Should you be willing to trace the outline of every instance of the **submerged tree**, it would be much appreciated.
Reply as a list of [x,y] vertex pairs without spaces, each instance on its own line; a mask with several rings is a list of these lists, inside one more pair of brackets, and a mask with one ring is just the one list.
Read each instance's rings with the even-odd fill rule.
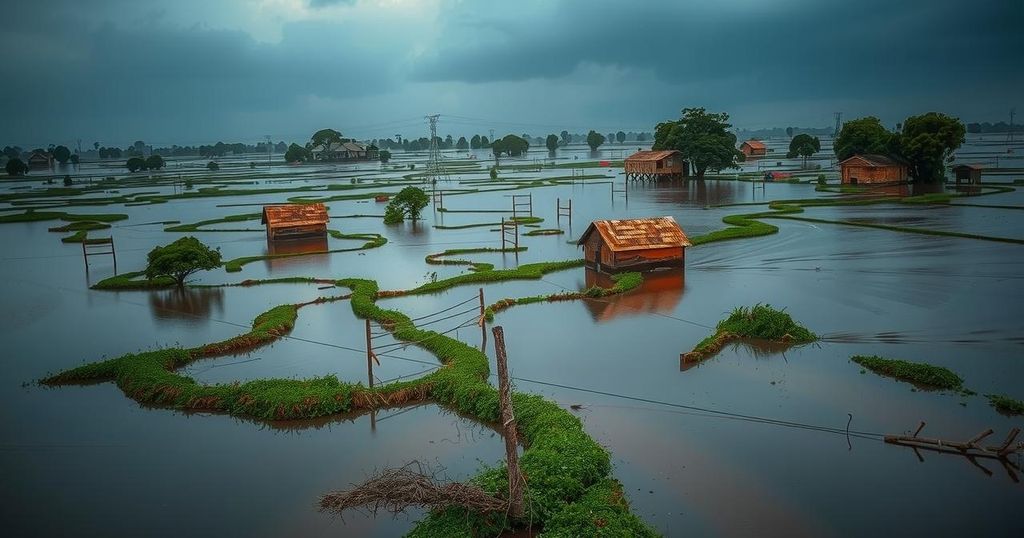
[[556,151],[559,145],[559,138],[556,134],[551,134],[546,137],[545,143],[548,150],[553,153]]
[[309,145],[310,149],[321,149],[325,151],[328,150],[331,144],[339,144],[343,142],[342,134],[340,132],[333,129],[322,129],[312,134]]
[[410,186],[403,189],[391,200],[386,209],[384,220],[385,224],[394,224],[402,222],[407,215],[413,221],[419,220],[421,210],[429,204],[429,199],[427,195],[422,189]]
[[965,125],[958,119],[934,111],[921,115],[909,117],[903,122],[902,131],[897,138],[898,153],[909,165],[909,175],[919,181],[940,181],[945,177],[945,163],[951,161],[953,152],[961,146],[965,140]]
[[146,165],[145,160],[140,157],[131,157],[126,161],[126,166],[129,171],[133,173],[140,170],[144,170]]
[[161,156],[157,154],[153,154],[145,160],[145,169],[150,170],[158,170],[162,169],[165,165],[165,161]]
[[849,121],[844,123],[834,143],[834,150],[838,160],[843,161],[856,154],[888,154],[892,152],[893,140],[893,134],[886,129],[878,118],[870,116]]
[[799,156],[803,158],[803,167],[806,167],[807,162],[807,158],[820,150],[820,141],[817,137],[813,137],[806,133],[802,133],[792,138],[787,154],[787,158],[795,158]]
[[308,149],[298,145],[299,144],[292,143],[285,152],[284,158],[287,163],[303,162],[311,159],[311,153]]
[[16,156],[8,160],[5,166],[5,169],[8,175],[13,176],[20,176],[26,174],[28,171],[28,167],[26,163]]
[[220,167],[218,163],[214,161],[209,161],[207,165],[207,169],[211,171],[218,171]]
[[586,140],[592,151],[596,151],[606,140],[605,136],[592,130],[588,134]]
[[684,108],[680,120],[659,123],[656,128],[652,150],[678,150],[684,159],[689,161],[696,177],[703,178],[707,170],[719,170],[738,167],[737,163],[743,160],[744,155],[735,148],[736,136],[727,130],[732,126],[728,122],[729,117],[727,113],[709,113],[703,108]]
[[626,137],[626,133],[620,130],[615,134],[615,138],[617,142],[621,144],[625,141]]
[[380,162],[385,163],[389,162],[391,155],[390,151],[386,150],[383,150],[378,153],[378,156],[380,160]]
[[69,160],[71,156],[71,151],[65,146],[61,145],[54,148],[52,153],[55,160],[61,164],[66,164]]
[[183,287],[187,278],[198,271],[216,268],[221,265],[221,254],[218,249],[212,249],[204,244],[194,237],[182,237],[169,245],[156,247],[148,253],[147,258],[148,264],[145,271],[146,276],[149,280],[160,276],[171,277],[179,288]]
[[460,150],[464,150],[469,149],[469,143],[464,136],[460,136],[458,140],[455,145],[456,149]]

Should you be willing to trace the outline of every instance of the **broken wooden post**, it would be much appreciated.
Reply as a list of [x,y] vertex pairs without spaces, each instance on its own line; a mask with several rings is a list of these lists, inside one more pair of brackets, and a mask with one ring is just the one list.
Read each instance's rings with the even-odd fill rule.
[[509,512],[512,517],[522,517],[524,513],[523,496],[525,484],[518,463],[518,448],[516,422],[513,411],[505,345],[502,326],[496,326],[492,329],[495,341],[495,350],[499,382],[499,401],[502,427],[506,451],[509,486]]
[[478,324],[482,327],[485,321],[485,305],[483,289],[482,286],[479,290],[479,315]]
[[379,365],[379,360],[372,349],[371,326],[371,321],[367,318],[365,321],[366,343],[367,362],[368,372],[368,385],[369,389],[374,389],[373,363],[375,362]]
[[1021,446],[1011,446],[1020,432],[1020,428],[1014,428],[1010,431],[1002,444],[998,446],[984,446],[977,444],[983,439],[994,433],[991,428],[987,429],[965,442],[949,441],[922,437],[918,436],[926,424],[922,421],[912,436],[900,435],[885,435],[883,440],[887,443],[950,453],[956,453],[970,457],[980,457],[1004,460],[1011,453],[1021,450]]

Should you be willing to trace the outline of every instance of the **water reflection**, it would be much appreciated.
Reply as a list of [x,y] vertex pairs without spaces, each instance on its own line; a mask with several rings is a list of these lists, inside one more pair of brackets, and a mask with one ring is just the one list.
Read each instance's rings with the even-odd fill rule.
[[[584,304],[596,322],[603,322],[622,316],[633,316],[651,313],[672,313],[681,300],[685,290],[684,269],[662,269],[644,273],[644,281],[638,288],[619,296],[599,299],[585,299]],[[611,276],[597,271],[591,268],[585,268],[585,284],[587,288],[594,286],[612,287],[615,283]]]
[[321,264],[327,260],[327,256],[301,256],[305,255],[312,255],[318,253],[326,253],[329,249],[328,240],[326,236],[311,237],[273,241],[267,241],[267,254],[272,255],[282,255],[288,257],[264,259],[264,263],[268,271],[299,265]]
[[630,184],[630,190],[642,190],[661,191],[653,193],[652,198],[659,202],[702,207],[733,203],[738,201],[738,189],[747,185],[732,181],[709,181],[701,179],[685,179],[681,181],[663,182],[654,182],[646,184]]
[[149,303],[153,317],[157,319],[201,319],[208,322],[211,314],[216,309],[216,315],[220,316],[223,312],[223,290],[219,288],[175,288],[170,290],[150,292]]

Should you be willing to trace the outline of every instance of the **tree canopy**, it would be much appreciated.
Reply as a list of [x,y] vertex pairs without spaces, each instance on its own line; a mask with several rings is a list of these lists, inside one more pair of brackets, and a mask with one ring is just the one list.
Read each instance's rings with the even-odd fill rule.
[[331,144],[339,144],[344,141],[340,132],[333,129],[321,129],[313,134],[310,139],[309,148],[327,150]]
[[803,164],[806,168],[807,158],[820,150],[820,141],[817,137],[813,137],[808,134],[802,133],[792,138],[787,154],[787,158],[794,158],[798,156],[803,157]]
[[146,165],[145,160],[140,157],[131,157],[126,161],[126,166],[129,171],[133,173],[140,170],[144,170]]
[[519,136],[513,134],[509,134],[500,139],[496,139],[491,145],[492,152],[496,158],[502,155],[515,156],[519,156],[526,153],[529,147],[529,142],[525,139]]
[[391,152],[387,150],[382,150],[378,153],[378,157],[380,160],[380,162],[385,163],[389,162],[389,161],[391,157]]
[[625,141],[626,137],[626,133],[620,130],[615,134],[615,138],[617,142],[621,144]]
[[596,151],[606,140],[605,136],[591,129],[587,136],[586,141],[590,147],[592,151]]
[[145,169],[150,170],[158,170],[162,169],[165,165],[165,161],[161,156],[157,154],[153,154],[145,160]]
[[306,148],[294,143],[292,143],[285,152],[284,157],[286,162],[291,163],[308,161],[311,157],[311,152]]
[[464,136],[460,136],[460,137],[456,143],[455,147],[459,150],[464,150],[469,149],[469,143]]
[[402,189],[389,203],[385,211],[384,220],[385,224],[394,224],[402,222],[407,215],[413,221],[418,220],[422,209],[429,203],[429,199],[426,193],[420,188],[410,186]]
[[55,160],[61,164],[66,164],[69,160],[71,156],[71,151],[65,146],[61,145],[54,148],[52,153]]
[[481,146],[481,139],[480,135],[476,134],[471,137],[470,142],[470,149],[479,149]]
[[843,161],[856,154],[891,154],[893,149],[893,135],[881,123],[877,117],[870,116],[849,121],[844,123],[834,143],[834,150],[838,160]]
[[552,152],[556,151],[559,145],[559,137],[554,134],[549,134],[546,138],[545,142],[548,150]]
[[728,122],[729,117],[727,113],[709,113],[703,108],[684,108],[680,119],[661,123],[656,126],[652,150],[678,150],[684,159],[689,161],[696,177],[702,178],[707,170],[719,170],[738,167],[737,163],[743,160],[743,154],[736,149],[736,136],[727,130],[732,126]]
[[572,142],[571,141],[571,137],[567,130],[563,130],[560,134],[562,145],[567,145]]
[[179,288],[184,286],[186,278],[198,271],[212,269],[221,265],[221,254],[218,249],[212,249],[204,244],[194,237],[189,236],[181,238],[168,245],[156,247],[147,254],[146,278],[151,279],[161,276],[166,276],[172,278]]
[[28,165],[18,157],[13,157],[8,160],[5,166],[5,169],[8,175],[13,176],[21,176],[28,172]]
[[220,167],[218,163],[214,161],[209,161],[207,165],[207,169],[211,171],[218,171]]
[[958,119],[934,111],[924,114],[907,118],[903,123],[901,132],[898,136],[898,154],[909,163],[909,174],[917,180],[929,182],[943,180],[945,173],[945,163],[952,160],[952,153],[961,146],[965,140],[966,126]]

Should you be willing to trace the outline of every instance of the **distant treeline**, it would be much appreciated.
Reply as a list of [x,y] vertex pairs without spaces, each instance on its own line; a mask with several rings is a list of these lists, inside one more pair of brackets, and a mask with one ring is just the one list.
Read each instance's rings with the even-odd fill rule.
[[1024,125],[1016,124],[1011,127],[1008,123],[1001,121],[993,124],[989,122],[973,123],[968,123],[966,126],[968,133],[1001,133],[1016,132],[1024,132]]
[[[411,139],[397,136],[393,138],[377,139],[370,140],[371,144],[381,149],[391,150],[420,151],[430,149],[430,137],[422,137]],[[466,136],[461,136],[457,140],[451,135],[436,138],[438,147],[443,150],[448,149],[464,150],[469,149],[484,149],[491,148],[492,143],[486,135],[475,134],[467,140]],[[619,131],[614,133],[610,132],[605,135],[609,143],[622,143],[649,142],[653,140],[653,134],[649,132],[627,132]],[[554,135],[558,137],[560,146],[571,144],[587,144],[587,134],[573,133],[564,130],[559,134]],[[526,132],[518,136],[527,141],[531,146],[545,147],[546,137],[532,136]]]
[[798,134],[807,134],[815,136],[828,135],[832,135],[835,127],[776,127],[774,128],[768,128],[752,130],[744,129],[740,129],[736,131],[738,139],[742,140],[751,139],[762,139],[778,137],[792,137]]

